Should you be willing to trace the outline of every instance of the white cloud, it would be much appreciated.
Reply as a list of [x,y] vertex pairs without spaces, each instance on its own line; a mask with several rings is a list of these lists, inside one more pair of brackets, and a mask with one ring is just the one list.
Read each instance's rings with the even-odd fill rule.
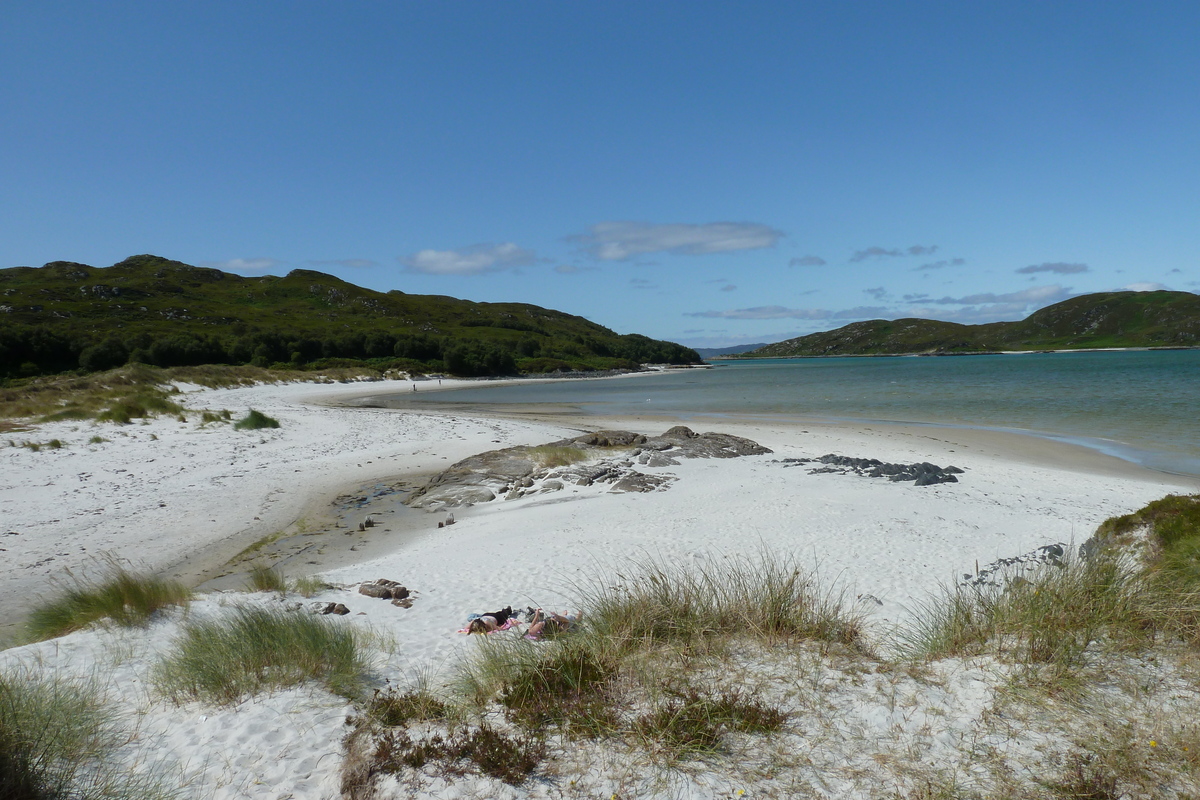
[[398,260],[410,271],[436,275],[477,275],[501,271],[535,263],[538,259],[534,252],[510,242],[496,244],[479,244],[456,250],[423,250]]
[[1121,288],[1126,291],[1143,292],[1168,290],[1168,287],[1164,284],[1152,282],[1134,282]]
[[702,255],[773,247],[784,234],[780,231],[758,223],[717,222],[702,224],[658,224],[630,221],[607,221],[591,226],[588,233],[571,236],[568,240],[580,243],[589,254],[598,259],[608,261],[625,260],[638,255],[663,252],[684,255]]
[[826,260],[818,256],[812,255],[805,255],[805,256],[793,258],[789,261],[789,266],[798,266],[802,267],[809,266],[822,266],[827,264]]
[[938,246],[915,245],[902,249],[887,249],[876,246],[869,247],[863,250],[856,251],[848,260],[852,263],[857,263],[871,258],[890,257],[898,257],[918,255],[930,255],[938,250]]
[[1069,288],[1055,284],[1030,288],[1016,292],[1003,294],[983,293],[957,298],[945,297],[929,301],[941,305],[963,305],[1010,304],[1022,307],[1033,305],[1039,307],[1061,301],[1073,296]]
[[315,260],[309,260],[305,264],[316,267],[327,267],[334,266],[352,269],[361,269],[379,266],[378,262],[368,259],[353,259]]
[[1079,263],[1051,262],[1028,266],[1015,270],[1019,274],[1029,274],[1047,272],[1062,274],[1072,274],[1088,272],[1089,268],[1087,264]]
[[239,273],[247,272],[256,273],[263,273],[272,271],[287,263],[273,258],[261,257],[257,258],[237,258],[220,262],[201,262],[201,266]]
[[687,312],[684,316],[712,318],[750,320],[781,319],[825,320],[838,319],[863,319],[877,317],[889,310],[881,307],[860,307],[839,311],[820,309],[793,309],[774,305],[721,311]]

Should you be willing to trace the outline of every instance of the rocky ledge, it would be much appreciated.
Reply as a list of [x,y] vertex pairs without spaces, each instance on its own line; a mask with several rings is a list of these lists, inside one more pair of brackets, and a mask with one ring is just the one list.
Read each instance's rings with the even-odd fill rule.
[[896,464],[886,463],[876,459],[856,458],[832,454],[828,454],[815,459],[799,458],[782,459],[785,466],[795,466],[804,464],[819,463],[826,466],[810,469],[809,474],[835,473],[840,474],[852,473],[863,477],[886,477],[892,481],[913,481],[915,486],[923,486],[944,483],[957,482],[956,474],[963,474],[963,470],[954,466],[941,467],[927,462],[911,464]]
[[501,498],[510,500],[536,493],[549,493],[563,490],[567,485],[586,486],[610,484],[609,492],[648,492],[664,489],[675,480],[674,476],[647,473],[641,469],[678,465],[681,458],[724,458],[768,454],[772,451],[748,439],[727,434],[711,432],[698,434],[683,426],[676,426],[657,437],[626,431],[599,431],[534,447],[520,446],[485,452],[460,461],[432,478],[427,485],[412,493],[406,502],[411,506],[430,510],[488,502]]

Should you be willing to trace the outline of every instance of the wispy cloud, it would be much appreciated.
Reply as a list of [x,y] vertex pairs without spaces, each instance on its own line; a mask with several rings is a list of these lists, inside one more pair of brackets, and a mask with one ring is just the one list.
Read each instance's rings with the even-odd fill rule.
[[[1031,311],[1076,296],[1069,287],[1050,285],[1030,288],[1010,293],[985,293],[956,297],[933,298],[924,294],[908,294],[903,296],[904,303],[886,306],[862,306],[838,310],[814,308],[799,309],[776,305],[724,310],[689,312],[684,316],[736,320],[792,319],[836,323],[882,318],[893,319],[916,317],[971,323],[990,322],[1023,317]],[[862,290],[878,301],[886,303],[891,294],[882,287]]]
[[1067,299],[1073,295],[1069,288],[1056,285],[1032,287],[1016,292],[1000,294],[990,293],[983,293],[956,298],[947,296],[930,302],[942,305],[978,305],[1002,303],[1007,304],[1019,304],[1023,307],[1033,305],[1045,305]]
[[940,260],[935,262],[927,263],[917,267],[913,268],[913,271],[930,271],[943,269],[949,267],[965,265],[966,260],[962,258],[955,258],[947,260]]
[[632,221],[607,221],[591,226],[588,233],[571,236],[567,240],[579,243],[587,253],[600,260],[611,261],[627,260],[635,256],[652,253],[669,253],[683,255],[703,255],[773,247],[784,234],[780,231],[762,224],[745,222],[718,222],[702,224],[656,224]]
[[876,246],[869,247],[863,250],[856,251],[849,260],[852,264],[875,258],[898,257],[924,255],[931,255],[939,249],[937,245],[926,246],[922,245],[914,245],[907,248],[888,249]]
[[340,267],[352,269],[361,269],[379,266],[378,262],[368,259],[337,259],[335,260],[309,260],[305,262],[307,265],[315,267]]
[[729,292],[737,290],[737,286],[732,284],[728,284],[722,287],[721,287],[720,291],[725,292]]
[[536,253],[510,242],[496,244],[479,244],[456,250],[423,250],[399,260],[409,271],[435,275],[448,275],[471,276],[502,271],[532,264],[537,261]]
[[560,264],[553,268],[555,272],[562,274],[576,274],[587,271],[593,271],[597,269],[596,267],[589,267],[567,264]]
[[826,260],[816,255],[804,255],[806,256],[792,258],[789,262],[789,266],[795,267],[822,266],[827,264]]
[[1163,284],[1154,282],[1135,282],[1122,287],[1126,291],[1142,292],[1168,290],[1169,287]]
[[748,320],[785,319],[820,320],[843,319],[858,319],[874,317],[887,313],[888,309],[880,307],[860,307],[838,311],[822,309],[793,309],[781,306],[774,305],[721,311],[715,310],[685,313],[685,316],[709,318]]
[[287,263],[273,258],[259,257],[257,258],[237,258],[226,261],[214,262],[210,261],[200,262],[202,266],[240,273],[248,272],[253,273],[263,273],[272,271]]
[[1078,263],[1050,262],[1034,265],[1027,266],[1014,271],[1019,274],[1049,273],[1064,274],[1074,274],[1088,272],[1089,268],[1087,264]]
[[654,282],[650,280],[642,278],[630,278],[630,284],[636,289],[657,289],[658,285]]

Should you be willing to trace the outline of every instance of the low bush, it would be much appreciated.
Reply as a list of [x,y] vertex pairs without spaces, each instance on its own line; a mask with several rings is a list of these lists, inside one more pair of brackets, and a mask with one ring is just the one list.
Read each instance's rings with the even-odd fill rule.
[[715,694],[706,693],[687,685],[677,688],[669,688],[667,701],[654,710],[639,717],[634,724],[635,731],[643,737],[664,748],[674,757],[701,756],[718,751],[724,730],[732,730],[747,733],[765,734],[780,731],[787,717],[779,710],[744,696],[740,690],[729,690]]
[[346,623],[318,616],[272,609],[242,607],[216,618],[187,624],[175,646],[175,652],[158,665],[155,678],[162,691],[173,699],[194,698],[216,703],[231,703],[244,696],[275,688],[293,686],[309,680],[318,681],[333,693],[349,698],[361,695],[367,666],[362,651],[360,635]]
[[388,691],[377,690],[367,704],[366,711],[370,719],[383,726],[394,727],[404,726],[411,722],[438,720],[446,720],[449,716],[449,709],[448,705],[425,690],[416,689],[401,692],[393,689]]
[[176,581],[132,573],[118,565],[112,565],[103,579],[96,581],[73,580],[54,599],[35,605],[25,625],[26,636],[31,641],[38,641],[63,635],[102,620],[109,620],[118,625],[127,626],[145,625],[155,611],[171,606],[187,604],[191,591]]
[[272,428],[279,428],[280,425],[278,421],[256,410],[251,409],[245,417],[235,423],[234,428],[238,430],[252,430]]
[[447,775],[462,775],[467,773],[469,764],[482,773],[512,785],[519,785],[535,771],[546,755],[545,741],[534,737],[508,735],[482,723],[477,727],[463,727],[444,736],[437,734],[425,739],[413,740],[406,730],[392,729],[377,738],[369,772],[389,774],[408,769],[422,769],[431,764],[437,764],[440,772]]

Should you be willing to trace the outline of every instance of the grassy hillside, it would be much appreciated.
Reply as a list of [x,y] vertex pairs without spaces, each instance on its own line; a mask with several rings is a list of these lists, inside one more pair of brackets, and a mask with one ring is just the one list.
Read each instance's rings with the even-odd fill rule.
[[1187,292],[1124,292],[1087,294],[1038,310],[1022,321],[970,325],[922,319],[874,320],[855,323],[840,328],[771,344],[743,355],[747,357],[780,357],[920,353],[962,353],[1003,350],[1072,349],[1115,347],[1200,347],[1200,296]]
[[246,277],[143,254],[104,269],[71,262],[53,262],[39,268],[19,267],[0,270],[0,377],[23,377],[81,369],[87,371],[107,369],[133,361],[165,367],[216,363],[299,368],[339,366],[348,361],[369,362],[378,366],[469,375],[489,375],[576,369],[632,368],[641,363],[694,363],[700,359],[692,349],[634,334],[621,335],[580,317],[527,304],[474,302],[447,297],[371,291],[319,272],[298,269],[283,277]]

